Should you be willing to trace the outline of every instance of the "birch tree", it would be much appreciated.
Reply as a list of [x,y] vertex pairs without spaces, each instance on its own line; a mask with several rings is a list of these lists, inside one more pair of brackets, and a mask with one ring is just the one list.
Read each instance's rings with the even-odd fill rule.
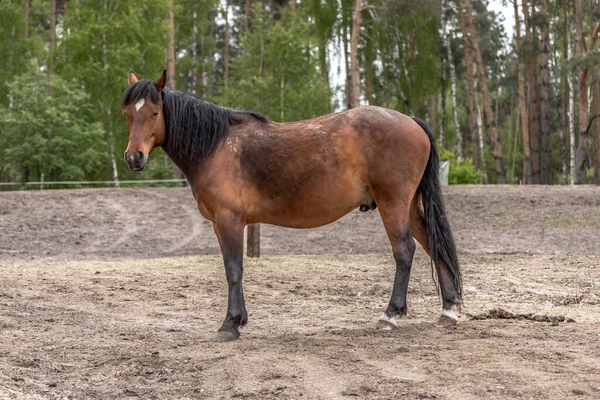
[[176,90],[175,65],[175,26],[174,7],[173,0],[168,0],[168,20],[169,30],[168,39],[167,62],[168,78],[167,87],[172,90]]
[[358,59],[358,45],[360,37],[362,5],[362,0],[355,0],[355,4],[353,18],[350,53],[351,75],[350,83],[351,87],[350,102],[350,107],[352,108],[360,106],[360,73]]

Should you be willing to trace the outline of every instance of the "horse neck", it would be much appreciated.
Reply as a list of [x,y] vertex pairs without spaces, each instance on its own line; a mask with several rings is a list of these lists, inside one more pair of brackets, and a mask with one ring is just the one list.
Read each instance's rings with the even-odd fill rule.
[[[189,161],[185,155],[185,142],[179,138],[172,137],[172,135],[201,135],[205,133],[196,131],[203,128],[199,127],[190,131],[186,131],[182,129],[173,129],[165,119],[165,132],[169,143],[165,143],[165,145],[161,146],[167,155],[184,174],[190,183],[206,166],[205,159],[199,157]],[[191,108],[195,107],[194,102],[188,101],[182,101],[181,108],[176,112],[186,112]],[[174,123],[178,120],[172,114],[177,111],[173,110],[169,110],[170,119],[170,123]],[[186,96],[180,92],[173,91],[166,95],[177,96]],[[166,106],[163,102],[163,112]],[[162,115],[167,115],[164,111]],[[218,106],[210,104],[217,108]],[[176,133],[171,131],[177,131]]]
[[173,162],[181,172],[185,175],[186,179],[190,182],[194,179],[195,173],[199,168],[192,168],[192,166],[187,163],[183,162],[179,158],[176,154],[170,154],[173,152],[168,151],[163,146],[163,150],[167,155]]

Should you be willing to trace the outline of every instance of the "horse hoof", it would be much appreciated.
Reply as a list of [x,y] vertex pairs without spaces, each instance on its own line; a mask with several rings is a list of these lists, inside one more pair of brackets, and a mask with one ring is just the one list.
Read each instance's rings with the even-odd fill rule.
[[457,324],[457,320],[450,317],[450,316],[442,314],[439,318],[437,322],[437,325],[442,326],[454,326]]
[[210,341],[215,342],[227,342],[235,340],[239,338],[241,334],[237,333],[234,333],[229,331],[221,330],[222,331],[218,331],[217,335]]
[[395,318],[396,317],[388,317],[384,312],[380,318],[377,323],[377,327],[382,330],[393,330],[398,328],[397,322]]

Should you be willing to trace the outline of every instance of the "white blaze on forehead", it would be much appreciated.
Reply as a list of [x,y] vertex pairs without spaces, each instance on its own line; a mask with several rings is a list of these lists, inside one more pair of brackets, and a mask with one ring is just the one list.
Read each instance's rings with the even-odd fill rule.
[[143,98],[139,100],[135,105],[136,111],[140,111],[138,110],[143,107],[145,103],[145,99]]

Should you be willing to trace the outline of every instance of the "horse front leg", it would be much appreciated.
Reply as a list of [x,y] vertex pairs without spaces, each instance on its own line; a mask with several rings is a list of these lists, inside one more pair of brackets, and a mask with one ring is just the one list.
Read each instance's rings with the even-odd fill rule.
[[211,340],[215,342],[225,342],[237,339],[240,335],[239,328],[245,325],[248,319],[245,304],[242,286],[243,268],[243,245],[244,225],[242,219],[234,215],[217,215],[214,227],[222,252],[228,286],[228,305],[226,317],[216,336]]

